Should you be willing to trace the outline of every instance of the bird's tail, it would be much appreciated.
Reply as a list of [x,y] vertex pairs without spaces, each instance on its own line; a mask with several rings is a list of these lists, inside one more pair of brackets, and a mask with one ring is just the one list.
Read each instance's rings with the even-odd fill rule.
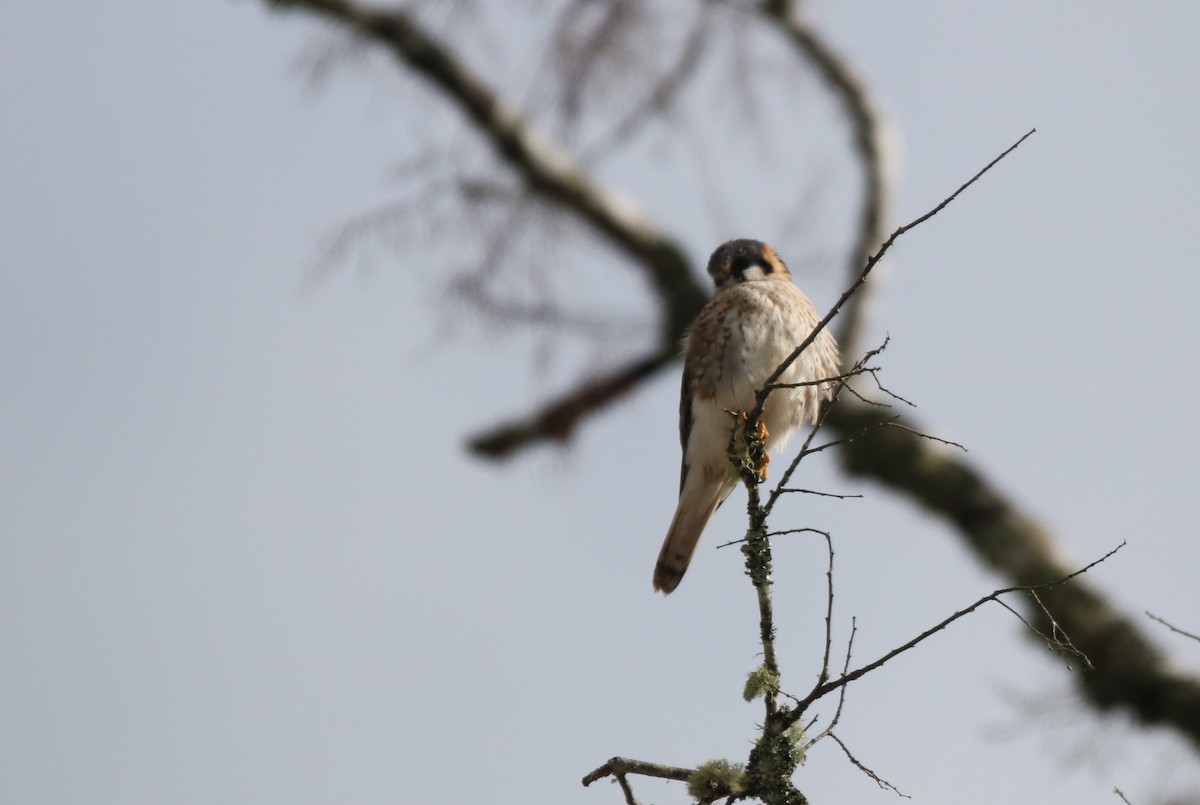
[[736,484],[732,482],[715,483],[710,482],[687,486],[682,490],[675,514],[663,543],[654,572],[653,580],[654,590],[668,594],[676,589],[687,569],[705,527],[715,510],[730,493]]

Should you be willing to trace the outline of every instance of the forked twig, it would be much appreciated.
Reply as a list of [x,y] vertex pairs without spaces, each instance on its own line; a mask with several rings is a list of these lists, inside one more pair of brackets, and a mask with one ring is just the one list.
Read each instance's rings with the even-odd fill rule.
[[835,733],[829,732],[828,737],[832,739],[841,749],[851,763],[873,781],[882,789],[889,790],[902,798],[911,799],[909,795],[905,794],[894,785],[881,777],[876,773],[865,765],[852,754],[847,746]]
[[987,603],[998,599],[1003,595],[1015,592],[1033,593],[1059,586],[1087,572],[1092,568],[1105,561],[1124,547],[1127,543],[1123,542],[1103,556],[1083,567],[1057,580],[1040,584],[1015,586],[999,589],[981,598],[969,606],[957,612],[876,660],[815,688],[794,707],[784,714],[784,721],[789,725],[799,720],[806,708],[819,699],[880,667],[900,654],[906,652],[941,630]]
[[685,782],[690,778],[695,770],[618,757],[614,757],[582,778],[582,785],[586,787],[592,783],[609,776],[613,777],[620,786],[624,794],[627,805],[638,805],[626,776],[631,774]]
[[1030,130],[938,204],[917,218],[899,227],[887,238],[876,252],[868,258],[860,273],[805,339],[776,369],[767,379],[757,394],[755,407],[748,415],[748,428],[760,418],[767,398],[780,378],[802,353],[829,324],[847,302],[866,281],[871,272],[899,237],[938,214],[962,193],[1036,132],[1035,128]]

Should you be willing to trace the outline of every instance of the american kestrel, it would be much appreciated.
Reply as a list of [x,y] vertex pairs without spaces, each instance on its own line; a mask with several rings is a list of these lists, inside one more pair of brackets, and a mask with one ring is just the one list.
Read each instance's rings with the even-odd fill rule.
[[[757,240],[739,239],[724,243],[713,252],[706,269],[716,284],[716,295],[701,311],[685,338],[680,413],[680,437],[683,450],[679,501],[653,573],[654,589],[669,595],[681,581],[708,520],[740,480],[727,457],[733,421],[730,412],[747,412],[754,408],[756,392],[789,354],[807,338],[820,320],[808,298],[795,284],[786,266],[772,247]],[[761,420],[767,432],[764,445],[769,454],[779,449],[798,427],[815,419],[822,398],[829,398],[833,383],[774,390],[767,400]],[[839,361],[835,338],[825,328],[779,379],[778,383],[799,383],[837,376]]]

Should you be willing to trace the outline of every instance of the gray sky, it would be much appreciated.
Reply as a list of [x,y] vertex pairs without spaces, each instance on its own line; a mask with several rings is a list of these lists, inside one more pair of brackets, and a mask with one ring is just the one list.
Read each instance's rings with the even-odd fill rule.
[[[588,348],[568,344],[543,373],[530,368],[538,338],[457,327],[438,293],[447,253],[420,246],[304,279],[336,224],[397,194],[390,172],[420,136],[468,136],[435,109],[414,125],[404,104],[430,100],[367,69],[311,91],[296,66],[321,30],[305,18],[267,15],[258,4],[121,2],[20,4],[0,28],[0,514],[0,801],[50,803],[620,802],[616,787],[580,788],[578,778],[614,754],[682,765],[746,754],[761,708],[739,700],[743,676],[755,666],[754,601],[735,552],[712,548],[739,531],[739,504],[722,509],[679,593],[665,600],[650,593],[650,571],[677,492],[676,377],[670,372],[585,428],[570,453],[541,450],[500,468],[471,461],[460,448],[464,435],[528,406],[576,375]],[[1200,165],[1199,8],[1186,4],[814,3],[821,24],[866,76],[902,134],[903,177],[896,222],[921,214],[1031,126],[1040,132],[968,195],[899,244],[880,293],[875,331],[893,336],[886,360],[888,382],[1059,536],[1080,564],[1127,540],[1129,546],[1090,577],[1133,616],[1148,609],[1194,631],[1200,546],[1194,538],[1196,274],[1192,232]],[[1060,661],[1027,640],[1013,617],[995,607],[852,687],[841,733],[861,760],[920,802],[1113,801],[1113,785],[1143,804],[1197,781],[1196,766],[1171,738],[1077,715]],[[868,495],[862,502],[789,501],[788,523],[832,528],[838,541],[838,635],[858,616],[855,658],[870,660],[1001,583],[978,569],[946,529],[873,487],[860,488],[817,465],[810,485]],[[618,161],[609,178],[682,234],[698,259],[729,234],[773,237],[780,220],[750,188],[736,187],[724,231],[676,184]],[[784,673],[803,689],[815,674],[823,612],[823,548],[798,541],[778,549]],[[828,745],[818,747],[796,780],[813,801],[891,801]],[[827,117],[815,85],[801,111],[772,110],[822,170],[831,197],[855,177],[838,158],[838,131],[809,139]],[[802,232],[780,248],[820,308],[836,296],[838,255],[808,245]],[[1145,623],[1183,666],[1200,673],[1200,648]],[[680,788],[642,781],[642,801],[682,802]],[[659,172],[679,167],[666,150]]]

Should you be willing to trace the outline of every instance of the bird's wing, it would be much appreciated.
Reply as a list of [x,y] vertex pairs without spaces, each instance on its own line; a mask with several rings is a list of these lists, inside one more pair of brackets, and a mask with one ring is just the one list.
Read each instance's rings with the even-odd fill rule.
[[687,478],[689,467],[687,459],[687,447],[693,424],[692,395],[689,373],[686,364],[682,376],[680,399],[679,422],[681,454],[680,490],[681,494]]

